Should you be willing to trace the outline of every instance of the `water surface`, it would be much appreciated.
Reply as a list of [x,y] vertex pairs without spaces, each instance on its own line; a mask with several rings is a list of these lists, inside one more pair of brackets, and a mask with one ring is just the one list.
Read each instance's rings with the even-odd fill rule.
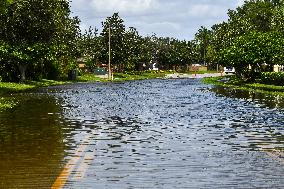
[[[159,80],[137,81],[121,83],[96,83],[67,85],[40,90],[37,94],[28,95],[32,100],[11,113],[1,115],[1,126],[0,135],[2,141],[0,148],[4,158],[0,165],[0,179],[4,174],[6,178],[1,180],[2,186],[7,183],[13,184],[18,183],[18,188],[32,188],[37,183],[35,177],[43,175],[48,178],[42,177],[45,181],[39,188],[50,187],[64,165],[76,156],[76,164],[69,175],[65,188],[207,188],[284,188],[284,174],[283,157],[272,158],[267,152],[282,151],[284,146],[283,127],[284,116],[282,108],[282,99],[272,100],[267,97],[258,97],[244,94],[238,96],[233,92],[226,89],[203,84],[198,80],[186,79],[184,80]],[[13,171],[22,173],[26,176],[13,175]],[[268,105],[266,102],[280,102],[276,105]],[[10,139],[2,139],[8,133]],[[38,162],[29,168],[32,162]],[[83,150],[78,154],[78,148]]]

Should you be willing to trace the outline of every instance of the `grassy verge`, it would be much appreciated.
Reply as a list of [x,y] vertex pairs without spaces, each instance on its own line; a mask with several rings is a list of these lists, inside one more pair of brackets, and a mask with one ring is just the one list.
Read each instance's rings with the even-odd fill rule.
[[0,111],[1,111],[13,108],[14,107],[17,105],[17,102],[15,98],[11,96],[11,94],[29,91],[37,88],[63,84],[68,82],[57,81],[49,80],[43,80],[41,81],[28,81],[24,83],[16,83],[4,82],[0,82]]
[[41,81],[27,81],[23,83],[18,83],[4,82],[0,82],[0,93],[1,97],[3,95],[14,93],[22,92],[33,89],[37,88],[50,86],[54,85],[58,85],[63,84],[68,82],[50,80],[43,80]]
[[[137,71],[122,73],[114,73],[113,80],[115,82],[127,81],[138,80],[152,79],[161,78],[165,78],[166,74],[172,74],[177,72],[170,70],[168,71],[140,71],[142,72]],[[82,82],[110,82],[108,81],[110,80],[101,78],[93,74],[85,74],[81,76],[80,75],[78,80]],[[188,72],[185,74],[196,74],[217,73],[216,71],[200,71],[196,72]]]
[[[162,71],[146,71],[144,72],[136,72],[118,73],[114,73],[113,77],[113,81],[116,82],[128,81],[137,80],[153,79],[158,78],[164,78],[167,73],[173,73],[169,71],[166,72]],[[91,81],[100,82],[109,82],[109,80],[107,79],[101,78],[92,74],[84,74],[86,75],[79,76],[79,81],[88,82],[93,82]]]
[[258,83],[257,82],[253,83],[248,83],[235,77],[217,77],[215,78],[204,78],[203,81],[205,83],[232,88],[239,90],[244,90],[257,92],[262,93],[266,93],[272,95],[277,95],[284,96],[284,87],[282,86],[271,85]]
[[108,79],[104,79],[97,76],[93,74],[85,74],[80,76],[79,76],[77,81],[82,82],[108,82]]
[[149,71],[147,72],[138,72],[120,73],[115,73],[114,76],[114,81],[123,81],[140,80],[151,79],[160,78],[164,78],[167,72],[159,71]]

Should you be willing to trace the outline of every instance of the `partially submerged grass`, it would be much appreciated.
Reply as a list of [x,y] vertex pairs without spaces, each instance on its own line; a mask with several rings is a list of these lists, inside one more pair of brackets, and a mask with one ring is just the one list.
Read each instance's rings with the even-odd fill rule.
[[23,83],[2,82],[0,82],[0,111],[11,109],[16,106],[18,102],[17,102],[15,98],[11,96],[11,94],[29,91],[37,88],[63,84],[68,82],[49,80],[43,80],[39,81],[27,81]]
[[[51,86],[54,85],[59,85],[63,84],[70,83],[70,81],[62,81],[46,80],[43,80],[39,81],[28,81],[21,83],[4,82],[0,82],[0,111],[1,111],[14,108],[18,103],[16,99],[12,96],[12,94],[30,91],[38,88]],[[114,80],[112,81],[118,82],[122,81],[139,80],[157,78],[161,78],[165,76],[165,72],[158,71],[156,72],[150,71],[148,72],[142,72],[120,73],[114,73]],[[104,79],[97,76],[93,74],[85,74],[78,77],[78,80],[74,82],[111,82],[107,79]]]
[[0,82],[0,96],[13,93],[17,93],[26,91],[37,88],[50,86],[54,85],[58,85],[63,84],[68,82],[50,80],[43,80],[39,81],[27,81],[23,83],[2,82]]
[[0,100],[0,112],[4,110],[11,109],[17,105],[17,103],[14,98],[10,97],[1,97]]
[[233,76],[229,77],[222,77],[208,78],[204,78],[203,81],[205,83],[232,88],[239,90],[254,91],[254,92],[265,93],[273,95],[277,95],[284,96],[284,86],[280,86],[272,85],[257,83],[258,82],[253,83],[249,83],[235,77],[231,77]]

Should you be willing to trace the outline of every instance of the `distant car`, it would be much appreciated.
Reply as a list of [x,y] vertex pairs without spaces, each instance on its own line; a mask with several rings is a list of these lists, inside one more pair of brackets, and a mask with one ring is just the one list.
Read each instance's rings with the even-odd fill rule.
[[224,72],[227,74],[232,73],[230,74],[235,74],[235,68],[233,67],[224,67]]

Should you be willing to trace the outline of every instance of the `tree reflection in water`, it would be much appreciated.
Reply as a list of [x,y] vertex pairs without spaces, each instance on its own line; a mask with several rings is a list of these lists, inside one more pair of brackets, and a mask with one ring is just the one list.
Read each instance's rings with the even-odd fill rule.
[[62,163],[66,146],[63,141],[65,133],[63,129],[64,125],[60,118],[60,109],[53,97],[36,94],[32,96],[26,97],[17,94],[17,98],[21,101],[21,105],[12,111],[0,113],[0,155],[1,159],[0,164],[0,188],[32,188],[36,187],[41,188],[51,186],[62,167]]

